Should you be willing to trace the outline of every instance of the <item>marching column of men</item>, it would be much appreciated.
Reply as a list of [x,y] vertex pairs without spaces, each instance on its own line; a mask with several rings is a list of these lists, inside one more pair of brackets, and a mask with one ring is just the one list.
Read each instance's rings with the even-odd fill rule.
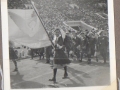
[[[80,34],[77,34],[76,31],[74,31],[66,32],[66,35],[63,41],[63,44],[65,49],[64,49],[69,59],[71,55],[71,58],[76,57],[78,61],[82,62],[83,61],[83,57],[86,57],[87,59],[87,63],[90,64],[91,62],[91,58],[95,56],[96,60],[97,61],[98,61],[98,57],[96,53],[98,53],[98,51],[103,58],[105,64],[106,62],[107,55],[108,51],[107,53],[108,47],[108,37],[106,35],[106,31],[102,31],[99,35],[93,32],[89,32],[87,29],[85,32],[81,32]],[[42,55],[44,59],[44,54],[42,53],[45,53],[46,59],[46,63],[50,63],[50,57],[53,57],[53,47],[51,46],[49,46],[45,48],[45,50],[42,48],[38,50],[42,52],[39,52],[40,58],[40,60]],[[50,33],[50,37],[52,37],[49,39],[53,40],[53,36],[55,36]],[[33,57],[33,51],[36,51],[34,50],[30,50],[32,51],[31,53],[32,59]]]
[[[108,38],[106,34],[106,31],[103,31],[99,34],[86,30],[85,32],[77,33],[74,31],[67,32],[65,38],[62,37],[62,34],[59,28],[54,31],[54,38],[53,35],[50,33],[49,32],[50,38],[53,42],[54,43],[54,47],[50,46],[43,48],[35,49],[31,49],[31,58],[33,59],[35,53],[40,56],[40,61],[42,56],[44,60],[44,54],[46,57],[46,63],[50,63],[51,62],[50,58],[53,57],[53,61],[52,65],[53,69],[53,78],[48,80],[50,81],[54,81],[52,82],[56,83],[56,76],[58,67],[61,66],[64,68],[64,74],[63,79],[67,78],[68,76],[67,69],[67,65],[71,63],[70,59],[76,57],[77,59],[77,61],[81,62],[83,61],[83,57],[87,58],[87,63],[90,64],[93,57],[95,56],[97,63],[98,61],[98,54],[96,53],[100,52],[100,54],[102,57],[104,61],[104,63],[106,63],[108,50]],[[13,62],[15,66],[15,70],[13,71],[18,71],[17,64],[17,63],[16,59],[18,58],[14,50],[13,49],[13,45],[10,45],[10,58]]]
[[93,32],[88,32],[88,30],[85,31],[87,32],[81,32],[80,35],[76,35],[78,34],[74,32],[76,31],[72,31],[73,38],[72,36],[72,39],[69,35],[68,37],[68,32],[64,40],[65,42],[65,44],[64,44],[66,48],[68,55],[69,57],[69,53],[72,49],[74,55],[76,55],[78,61],[82,62],[83,56],[87,57],[89,59],[87,60],[89,65],[91,62],[91,58],[95,56],[97,61],[98,61],[98,57],[96,53],[100,52],[100,54],[103,58],[104,59],[104,63],[106,63],[107,54],[108,44],[108,37],[106,35],[106,31],[102,31],[100,35],[97,34]]

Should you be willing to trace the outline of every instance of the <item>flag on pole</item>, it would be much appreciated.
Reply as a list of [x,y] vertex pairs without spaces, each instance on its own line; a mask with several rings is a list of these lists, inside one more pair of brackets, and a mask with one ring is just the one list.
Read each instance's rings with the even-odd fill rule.
[[39,13],[35,6],[33,1],[31,0],[30,0],[33,8],[35,12],[41,23],[41,25],[43,25],[44,30],[46,33],[53,47],[54,47],[54,45],[51,39],[50,38],[48,33],[44,27],[43,22],[42,24],[42,19],[40,18]]
[[36,14],[34,10],[33,9],[25,10],[16,9],[12,10],[14,9],[9,9],[8,21],[9,25],[9,39],[12,41],[19,43],[19,44],[27,46],[31,48],[39,48],[49,46],[51,45],[51,43],[47,34],[45,31],[43,26]]
[[39,13],[36,7],[35,6],[33,1],[31,1],[31,3],[37,14],[39,14]]

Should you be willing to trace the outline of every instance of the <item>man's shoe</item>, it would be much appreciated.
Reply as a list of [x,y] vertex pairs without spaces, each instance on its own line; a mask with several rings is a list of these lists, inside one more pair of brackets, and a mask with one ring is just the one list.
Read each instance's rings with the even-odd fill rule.
[[65,76],[61,79],[66,79],[70,77],[67,76]]
[[61,79],[65,79],[68,78],[68,74],[65,74],[63,78]]
[[82,60],[79,60],[79,62],[82,62]]
[[18,70],[16,67],[13,72],[19,71]]
[[56,83],[56,79],[54,78],[50,79],[48,80],[50,81],[54,81],[52,82]]

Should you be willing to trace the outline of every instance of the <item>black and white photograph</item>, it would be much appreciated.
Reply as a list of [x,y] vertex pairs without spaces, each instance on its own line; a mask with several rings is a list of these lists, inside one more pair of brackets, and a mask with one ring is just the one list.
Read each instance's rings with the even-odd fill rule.
[[[88,87],[88,89],[80,89],[83,90],[104,90],[103,87],[101,86],[110,86],[113,81],[112,76],[116,77],[115,70],[113,75],[111,69],[115,68],[114,38],[114,29],[112,30],[110,29],[108,5],[108,0],[8,0],[6,6],[7,4],[7,13],[8,17],[6,18],[8,21],[8,32],[5,34],[8,34],[6,41],[8,44],[6,47],[7,52],[8,56],[7,62],[8,66],[5,68],[9,69],[7,73],[9,73],[8,80],[11,89],[29,89],[62,88],[77,88]],[[101,89],[89,89],[89,87],[102,87]],[[112,35],[110,31],[113,31]],[[111,39],[113,42],[111,43]]]

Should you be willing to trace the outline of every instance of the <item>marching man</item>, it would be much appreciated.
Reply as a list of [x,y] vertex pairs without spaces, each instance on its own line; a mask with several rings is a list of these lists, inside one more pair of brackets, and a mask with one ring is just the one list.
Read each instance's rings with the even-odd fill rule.
[[57,28],[54,32],[55,35],[54,40],[54,44],[55,48],[54,53],[54,59],[53,72],[53,78],[48,80],[50,81],[54,81],[52,82],[56,83],[56,79],[57,69],[59,66],[63,66],[64,68],[64,75],[63,79],[67,78],[68,75],[67,70],[67,64],[71,63],[70,62],[70,61],[67,56],[64,52],[63,39],[59,28]]

